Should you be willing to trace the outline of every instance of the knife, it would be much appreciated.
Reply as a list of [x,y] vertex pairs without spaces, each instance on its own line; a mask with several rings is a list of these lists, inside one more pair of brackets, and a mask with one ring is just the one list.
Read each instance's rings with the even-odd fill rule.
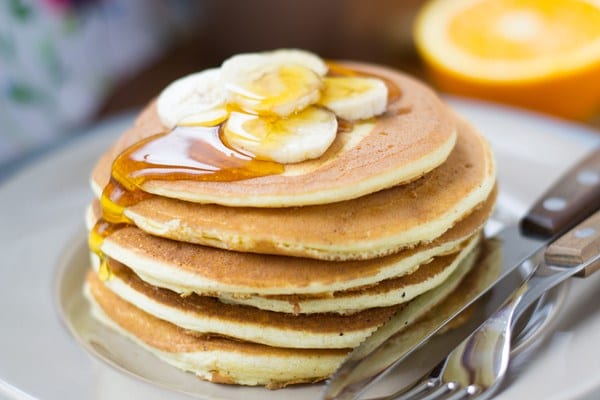
[[495,281],[452,309],[445,316],[438,316],[439,323],[430,325],[419,337],[402,335],[403,328],[419,318],[419,298],[436,295],[436,289],[425,293],[398,312],[360,345],[353,350],[328,381],[322,396],[326,400],[339,400],[355,399],[371,385],[408,357],[430,339],[453,319],[477,301],[478,314],[470,319],[460,329],[462,336],[454,334],[454,340],[448,344],[448,351],[457,345],[498,309],[515,288],[519,286],[527,276],[523,269],[530,271],[538,262],[546,246],[556,238],[600,208],[600,148],[596,148],[592,153],[569,170],[537,201],[518,226],[508,226],[490,240],[502,246],[501,272]]
[[[455,382],[462,388],[469,387],[483,398],[488,399],[499,389],[505,377],[510,358],[510,346],[515,322],[545,293],[573,276],[586,277],[600,269],[600,210],[554,242],[545,250],[544,259],[523,284],[514,290],[501,308],[448,355],[444,362],[441,372],[441,382]],[[421,386],[414,390],[414,394],[425,394]],[[413,398],[401,389],[402,397]],[[414,389],[410,389],[411,396]]]

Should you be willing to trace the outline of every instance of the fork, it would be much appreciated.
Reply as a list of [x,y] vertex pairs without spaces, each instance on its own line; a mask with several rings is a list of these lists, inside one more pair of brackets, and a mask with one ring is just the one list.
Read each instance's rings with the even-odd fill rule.
[[600,210],[576,228],[566,234],[548,248],[545,255],[547,260],[553,262],[541,262],[495,313],[457,347],[423,379],[409,390],[403,389],[391,395],[368,400],[430,400],[445,399],[449,400],[468,399],[486,399],[492,396],[500,386],[506,374],[510,358],[510,349],[511,339],[515,324],[528,308],[546,292],[576,274],[587,277],[600,268]]
[[[474,398],[487,392],[491,395],[496,385],[500,382],[507,369],[509,357],[511,329],[513,320],[515,320],[516,306],[522,299],[524,286],[521,286],[510,299],[477,330],[457,347],[423,379],[409,390],[404,389],[387,396],[368,399],[372,400],[408,400],[425,399],[430,400],[446,398],[454,400]],[[497,342],[499,347],[495,348]]]

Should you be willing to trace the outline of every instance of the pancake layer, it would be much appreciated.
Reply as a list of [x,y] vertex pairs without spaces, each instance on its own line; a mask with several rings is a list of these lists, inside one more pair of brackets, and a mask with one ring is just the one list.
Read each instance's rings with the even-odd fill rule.
[[[332,146],[319,159],[285,165],[285,173],[229,182],[199,181],[147,181],[142,186],[144,191],[158,195],[192,202],[221,204],[226,206],[283,207],[333,203],[358,197],[418,178],[443,163],[453,148],[456,138],[456,125],[451,114],[435,93],[420,83],[394,70],[368,64],[348,63],[343,65],[364,73],[377,75],[396,85],[402,94],[397,100],[388,105],[386,113],[376,118],[374,123],[357,124],[351,132],[339,132]],[[144,138],[166,131],[158,119],[156,108],[153,104],[140,115],[135,124],[100,161],[93,174],[93,184],[97,191],[108,183],[112,161],[126,148]]]
[[[147,282],[182,293],[195,292],[201,294],[222,293],[274,295],[322,293],[340,291],[373,284],[381,281],[413,272],[420,265],[437,256],[454,252],[469,238],[480,230],[491,213],[495,198],[493,194],[477,209],[440,237],[428,243],[389,256],[369,260],[337,262],[235,252],[166,239],[150,235],[134,227],[129,227],[116,231],[105,239],[102,250],[107,256],[126,265]],[[98,218],[98,208],[88,218],[90,226]]]
[[358,344],[374,330],[392,316],[401,306],[372,309],[346,316],[332,313],[326,313],[306,315],[296,315],[262,310],[249,306],[222,303],[218,299],[194,294],[183,297],[166,289],[158,289],[144,282],[132,272],[121,265],[113,264],[115,276],[104,283],[107,287],[124,300],[152,315],[199,334],[214,334],[274,346],[294,348],[351,348]]
[[[119,297],[98,280],[94,273],[89,273],[85,291],[93,307],[94,314],[100,321],[124,335],[165,361],[181,369],[195,373],[200,378],[219,383],[250,385],[264,385],[273,389],[296,383],[315,382],[326,378],[335,370],[349,350],[345,349],[299,349],[269,346],[212,335],[199,335],[148,314]],[[462,267],[453,273],[447,282],[434,290],[429,300],[437,302],[435,307],[424,297],[413,310],[401,311],[410,324],[399,336],[399,340],[412,335],[422,335],[423,330],[428,324],[438,323],[444,309],[464,300],[468,296],[488,283],[496,271],[486,263],[484,268],[475,268],[465,276]],[[475,266],[481,265],[477,260]]]
[[440,236],[487,199],[493,190],[495,182],[495,166],[488,144],[473,128],[461,121],[457,144],[445,163],[417,181],[344,202],[295,208],[239,208],[198,204],[161,197],[154,197],[127,208],[125,213],[140,229],[157,236],[235,251],[293,256],[330,260],[366,259],[384,256],[421,243],[427,243]]
[[93,315],[101,322],[132,340],[164,361],[180,369],[192,372],[201,378],[216,383],[250,385],[263,385],[273,389],[297,383],[315,382],[325,379],[342,361],[349,349],[341,350],[290,349],[274,347],[215,336],[200,336],[192,334],[184,329],[150,315],[121,299],[102,284],[94,275],[89,275],[85,292],[92,305]]
[[[379,291],[387,294],[392,305],[384,307],[368,302],[369,298],[361,293],[363,301],[351,315],[340,315],[332,312],[306,315],[298,315],[262,310],[249,306],[234,304],[223,304],[218,299],[194,294],[184,297],[166,289],[158,289],[144,282],[130,270],[119,264],[112,264],[113,277],[103,283],[121,298],[153,316],[172,323],[185,329],[202,334],[215,334],[273,346],[293,348],[348,348],[355,347],[395,313],[402,308],[401,304],[413,299],[401,294],[415,292],[422,293],[442,283],[446,291],[452,291],[473,266],[477,252],[470,248],[466,248],[459,253],[451,256],[442,257],[419,269],[425,270],[417,276],[399,281],[389,282],[385,281],[375,287],[366,289],[367,292]],[[347,299],[341,296],[337,300],[339,309],[346,307]],[[440,300],[436,299],[430,301],[426,309],[430,308]]]
[[265,296],[261,295],[241,296],[235,294],[223,293],[216,295],[224,302],[249,305],[262,309],[280,312],[300,314],[332,312],[344,314],[357,312],[366,308],[386,307],[407,302],[428,291],[440,285],[445,284],[450,275],[458,268],[460,264],[469,254],[473,252],[479,242],[479,235],[477,234],[465,244],[463,249],[454,254],[436,257],[431,261],[420,265],[414,272],[394,278],[387,279],[370,286],[319,295],[299,295]]

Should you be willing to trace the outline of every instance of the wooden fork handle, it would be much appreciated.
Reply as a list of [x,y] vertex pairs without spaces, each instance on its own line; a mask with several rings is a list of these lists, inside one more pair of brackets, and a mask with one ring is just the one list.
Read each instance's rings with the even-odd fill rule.
[[[573,267],[581,264],[591,259],[600,253],[600,209],[591,216],[561,237],[549,246],[545,253],[545,258],[548,264],[552,264],[569,266]],[[576,275],[582,277],[587,277],[600,268],[600,259],[595,261]]]

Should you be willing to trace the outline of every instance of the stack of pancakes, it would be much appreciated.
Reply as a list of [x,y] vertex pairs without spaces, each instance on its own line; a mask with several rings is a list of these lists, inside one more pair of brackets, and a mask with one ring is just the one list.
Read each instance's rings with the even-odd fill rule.
[[[149,195],[126,207],[123,214],[131,222],[106,231],[98,254],[93,254],[93,267],[84,286],[96,317],[167,362],[213,382],[280,387],[294,383],[319,381],[329,376],[349,352],[389,318],[420,298],[419,309],[407,323],[407,332],[438,304],[475,284],[463,279],[476,263],[482,227],[490,215],[495,199],[495,168],[488,144],[474,129],[451,112],[430,89],[396,71],[366,64],[345,64],[357,72],[377,75],[397,87],[401,95],[390,101],[384,115],[339,132],[331,148],[319,159],[286,165],[283,173],[233,181],[149,180],[140,188]],[[166,129],[159,121],[154,103],[145,109],[134,124],[99,161],[92,175],[92,186],[99,199],[111,177],[111,162],[129,146]],[[98,199],[87,209],[90,230],[103,215]],[[435,290],[436,296],[422,296]]]

